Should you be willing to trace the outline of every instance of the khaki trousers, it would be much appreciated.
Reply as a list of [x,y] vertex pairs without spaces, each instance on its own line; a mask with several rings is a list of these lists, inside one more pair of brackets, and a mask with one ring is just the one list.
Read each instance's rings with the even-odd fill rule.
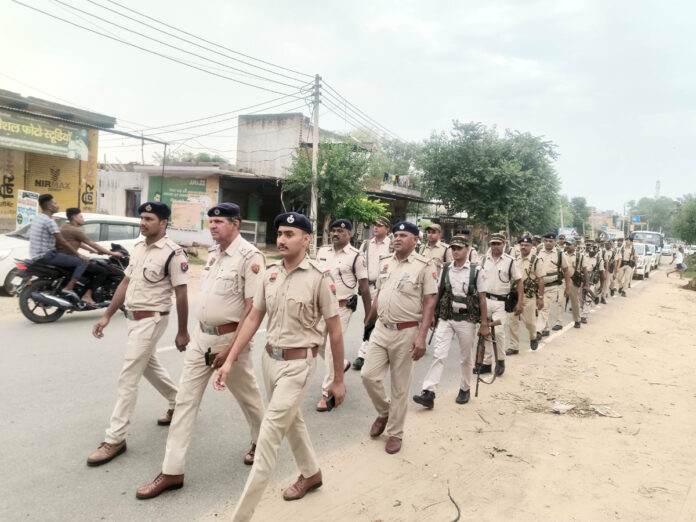
[[[323,343],[319,348],[318,352],[324,359],[326,368],[324,378],[322,384],[322,394],[325,398],[329,396],[328,388],[333,381],[335,372],[330,340],[325,323],[323,323],[324,335]],[[339,313],[338,313],[341,325],[341,330],[343,334],[345,334],[352,316],[352,310],[346,307],[339,307]]]
[[565,290],[565,281],[559,285],[551,286],[546,286],[544,290],[544,302],[543,309],[539,313],[537,318],[536,329],[537,332],[541,332],[550,329],[549,322],[549,316],[551,307],[553,303],[558,303],[559,308],[559,312],[557,315],[555,325],[562,325],[561,319],[563,309],[565,302],[564,292]]
[[[213,352],[224,350],[234,338],[234,332],[219,336],[206,334],[196,327],[192,341],[187,349],[184,365],[176,398],[175,412],[169,429],[162,472],[169,475],[178,475],[184,473],[186,453],[191,440],[194,425],[202,398],[214,369],[206,365],[204,353],[211,347]],[[250,343],[239,355],[226,379],[226,385],[239,404],[250,428],[251,443],[256,442],[263,416],[263,402],[258,384],[254,374]]]
[[522,313],[516,317],[513,312],[508,314],[509,336],[509,348],[519,350],[519,332],[520,324],[526,328],[528,332],[530,340],[536,339],[536,298],[524,296],[524,301]]
[[[370,341],[362,341],[361,345],[358,351],[357,357],[361,357],[361,358],[365,359],[367,353],[367,349]],[[374,299],[377,292],[376,286],[369,285],[370,291],[371,301],[374,302]]]
[[434,339],[433,361],[425,377],[422,389],[437,392],[445,362],[448,356],[450,348],[455,340],[459,347],[461,372],[460,389],[465,391],[470,389],[473,374],[474,354],[473,346],[476,340],[477,324],[466,321],[441,320],[435,330]]
[[[505,303],[501,301],[486,299],[489,322],[500,320],[502,324],[495,327],[495,330],[498,360],[506,360],[505,347],[505,328],[507,321],[507,312],[505,312]],[[490,335],[485,341],[485,352],[483,364],[492,364],[494,356],[493,345]]]
[[583,288],[575,285],[571,283],[570,288],[570,301],[572,310],[572,314],[574,322],[580,322],[583,308],[582,295]]
[[626,291],[629,287],[633,274],[633,268],[627,265],[620,268],[617,277],[619,280],[619,286],[620,290]]
[[119,377],[117,399],[110,421],[110,426],[106,431],[105,442],[116,445],[125,439],[131,416],[136,404],[139,381],[144,376],[169,403],[169,409],[174,409],[177,390],[176,386],[156,356],[156,345],[166,329],[169,316],[156,313],[155,316],[139,320],[127,320],[128,336],[124,359],[124,364]]
[[316,360],[309,349],[305,359],[286,361],[279,361],[271,358],[264,349],[262,356],[262,370],[269,403],[263,418],[257,443],[254,462],[240,499],[235,509],[232,520],[237,521],[249,521],[269,482],[276,463],[278,453],[283,439],[287,438],[301,474],[305,477],[309,477],[319,472],[319,467],[300,408],[316,367]]
[[[398,330],[387,329],[382,322],[378,320],[370,338],[366,359],[361,371],[362,382],[376,409],[379,417],[388,419],[385,431],[386,435],[403,438],[403,434],[408,403],[408,395],[412,381],[414,369],[414,363],[411,350],[420,327],[415,327]],[[391,401],[387,398],[384,383],[384,378],[388,368],[390,372],[391,394]]]

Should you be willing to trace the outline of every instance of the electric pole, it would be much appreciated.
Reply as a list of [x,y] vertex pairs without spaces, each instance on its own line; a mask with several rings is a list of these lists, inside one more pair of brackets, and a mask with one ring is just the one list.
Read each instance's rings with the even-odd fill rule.
[[316,258],[317,242],[318,200],[317,195],[318,173],[318,161],[319,135],[319,112],[321,75],[315,75],[312,125],[313,127],[312,150],[312,174],[311,195],[310,220],[312,227],[312,231],[310,245],[310,258]]
[[563,202],[564,201],[560,200],[560,226],[562,230],[561,234],[562,233],[565,234],[564,230],[564,221],[563,206]]

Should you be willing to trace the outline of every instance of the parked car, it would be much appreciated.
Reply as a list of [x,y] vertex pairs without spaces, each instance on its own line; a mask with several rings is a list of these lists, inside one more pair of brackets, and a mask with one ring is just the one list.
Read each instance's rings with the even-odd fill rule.
[[656,270],[659,266],[659,258],[657,253],[657,249],[654,245],[646,244],[646,258],[650,257],[649,258],[650,262],[651,270]]
[[[83,213],[85,223],[81,228],[89,238],[108,249],[112,242],[117,242],[130,252],[140,237],[140,218],[121,217],[101,214]],[[14,282],[18,272],[15,265],[15,259],[25,259],[29,257],[29,237],[30,225],[27,225],[13,232],[0,235],[0,282],[4,291],[10,295],[14,295]],[[66,216],[64,212],[60,212],[54,215],[59,227],[66,222]],[[90,254],[83,251],[86,256]]]
[[646,254],[647,250],[647,245],[642,243],[634,243],[635,253],[636,251],[637,260],[633,275],[634,277],[638,277],[640,279],[648,278],[651,270],[652,255]]
[[671,256],[673,252],[672,249],[671,245],[667,244],[666,243],[662,249],[662,255],[669,256]]

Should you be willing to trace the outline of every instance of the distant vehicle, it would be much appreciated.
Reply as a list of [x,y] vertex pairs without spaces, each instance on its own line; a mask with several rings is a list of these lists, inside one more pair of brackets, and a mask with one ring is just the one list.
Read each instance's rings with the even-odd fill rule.
[[672,249],[671,245],[667,244],[665,244],[661,251],[661,254],[665,256],[671,256],[673,252],[672,253]]
[[646,244],[646,258],[649,258],[650,262],[651,270],[656,270],[658,266],[659,260],[658,256],[657,249],[654,245]]
[[[81,228],[89,238],[108,249],[112,242],[116,242],[130,252],[140,236],[140,218],[122,217],[101,214],[83,213],[85,223]],[[13,232],[0,235],[0,283],[0,287],[9,295],[14,295],[16,286],[21,282],[20,272],[15,265],[15,259],[23,260],[29,257],[29,238],[30,224],[25,226]],[[64,212],[60,212],[53,215],[59,227],[66,223],[66,216]],[[88,255],[87,251],[82,253]]]
[[646,253],[647,251],[647,245],[642,243],[634,243],[637,260],[633,276],[641,279],[648,278],[651,270],[652,256]]
[[664,234],[654,231],[634,231],[632,234],[635,242],[650,244],[656,247],[657,258],[658,266],[661,261],[662,249],[664,246]]

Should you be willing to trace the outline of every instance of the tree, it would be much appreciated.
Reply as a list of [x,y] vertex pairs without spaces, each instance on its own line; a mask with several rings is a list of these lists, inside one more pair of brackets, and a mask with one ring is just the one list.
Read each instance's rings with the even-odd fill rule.
[[587,200],[583,197],[573,197],[570,201],[570,205],[573,211],[573,217],[572,226],[577,229],[578,234],[585,234],[585,226],[588,222],[591,214],[591,210],[587,205]]
[[374,189],[379,188],[384,178],[385,173],[392,175],[410,175],[410,181],[409,186],[416,188],[421,180],[418,172],[416,172],[416,166],[422,153],[422,145],[414,142],[405,142],[394,140],[383,139],[377,145],[375,150],[370,154],[366,184],[367,188]]
[[673,234],[687,243],[692,244],[696,243],[696,199],[692,198],[684,203],[673,222]]
[[[187,151],[183,151],[179,152],[167,153],[166,160],[166,165],[171,165],[179,163],[211,162],[222,163],[230,163],[227,159],[220,155],[203,152],[195,154]],[[162,166],[163,155],[158,153],[153,153],[153,161]]]
[[674,219],[679,211],[680,203],[671,198],[662,196],[656,199],[645,197],[640,199],[637,203],[633,201],[629,202],[629,215],[632,216],[636,215],[641,217],[641,221],[651,230],[661,231],[667,235],[671,235],[672,231],[672,223]]

